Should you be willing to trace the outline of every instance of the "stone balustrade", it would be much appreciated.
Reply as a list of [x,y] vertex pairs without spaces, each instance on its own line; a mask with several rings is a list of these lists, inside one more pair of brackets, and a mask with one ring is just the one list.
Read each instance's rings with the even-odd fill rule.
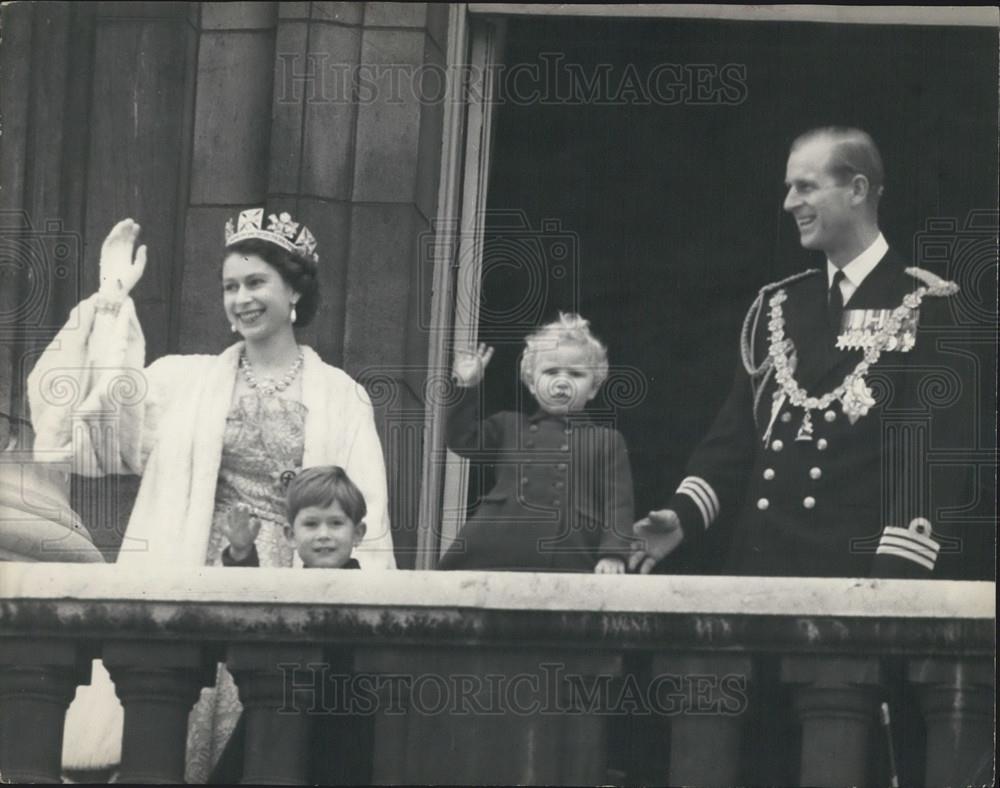
[[[224,659],[236,680],[247,718],[243,782],[307,783],[310,724],[328,703],[316,678],[350,673],[357,722],[373,729],[364,774],[376,783],[491,783],[592,784],[620,780],[715,786],[760,780],[769,761],[781,758],[803,785],[889,784],[878,711],[882,700],[894,705],[897,724],[920,735],[902,739],[902,758],[919,743],[917,779],[933,786],[989,782],[992,772],[994,583],[887,580],[668,576],[632,577],[475,572],[309,572],[275,569],[155,570],[126,566],[0,563],[0,767],[5,780],[58,782],[63,715],[77,685],[88,682],[91,658],[102,656],[126,711],[121,781],[170,782],[182,780],[186,718],[201,688],[214,680],[214,663]],[[794,731],[793,739],[767,738],[780,730]]]

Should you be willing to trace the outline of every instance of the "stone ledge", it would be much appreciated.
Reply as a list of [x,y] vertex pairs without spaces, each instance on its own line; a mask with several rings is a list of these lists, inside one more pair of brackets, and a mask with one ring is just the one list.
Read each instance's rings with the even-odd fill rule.
[[0,564],[0,602],[22,600],[135,601],[302,605],[335,604],[341,606],[603,613],[659,613],[734,614],[742,616],[831,616],[856,618],[995,619],[995,584],[991,582],[830,578],[772,578],[720,576],[615,576],[514,572],[419,572],[413,571],[309,572],[285,569],[200,567],[193,569],[153,569],[146,566],[47,564],[11,562]]
[[108,639],[186,641],[220,645],[235,642],[332,643],[379,648],[422,647],[511,649],[537,646],[563,652],[645,650],[681,652],[840,654],[988,657],[994,653],[994,584],[972,582],[675,576],[607,576],[488,572],[311,572],[283,569],[200,568],[192,570],[153,571],[144,567],[0,563],[0,637],[71,639],[94,644]]

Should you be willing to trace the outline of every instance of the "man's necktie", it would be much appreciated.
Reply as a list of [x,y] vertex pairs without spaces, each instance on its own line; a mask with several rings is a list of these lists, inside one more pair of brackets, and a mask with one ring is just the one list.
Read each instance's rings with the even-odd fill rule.
[[835,333],[839,333],[842,314],[844,307],[843,295],[840,284],[846,277],[842,270],[837,270],[834,275],[832,283],[828,295],[828,323],[830,330]]

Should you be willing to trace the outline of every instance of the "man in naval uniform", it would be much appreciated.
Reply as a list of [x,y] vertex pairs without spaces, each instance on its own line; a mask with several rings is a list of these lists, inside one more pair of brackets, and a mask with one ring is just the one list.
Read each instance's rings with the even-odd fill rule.
[[975,447],[973,365],[954,352],[955,334],[947,332],[958,287],[927,271],[912,267],[890,248],[878,227],[878,203],[884,187],[880,154],[868,133],[855,129],[835,127],[812,130],[793,142],[787,164],[785,209],[795,220],[803,247],[826,254],[823,266],[764,287],[744,322],[740,360],[732,389],[712,427],[687,464],[687,474],[665,507],[634,524],[640,547],[630,557],[630,568],[645,573],[683,542],[697,543],[723,511],[738,512],[725,572],[748,575],[978,578],[992,572],[992,539],[982,539],[984,528],[955,528],[956,515],[976,501],[974,468],[953,451],[951,463],[928,463],[928,449],[945,444]]

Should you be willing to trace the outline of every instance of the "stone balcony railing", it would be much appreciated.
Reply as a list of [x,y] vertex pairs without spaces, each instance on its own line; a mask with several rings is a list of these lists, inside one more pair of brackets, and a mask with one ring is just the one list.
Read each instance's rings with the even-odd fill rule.
[[[375,783],[482,783],[598,784],[621,778],[692,786],[749,783],[747,743],[754,734],[753,709],[776,689],[785,694],[797,739],[767,743],[766,757],[789,756],[802,785],[889,785],[877,709],[884,698],[909,698],[921,731],[920,780],[932,786],[986,783],[992,780],[994,583],[782,578],[551,575],[518,573],[334,572],[259,569],[144,570],[104,565],[2,563],[0,567],[0,768],[5,781],[59,781],[63,715],[78,683],[87,683],[91,658],[102,655],[126,711],[120,781],[171,782],[183,779],[186,716],[217,660],[225,660],[238,685],[247,720],[243,782],[305,783],[310,715],[321,707],[304,667],[347,655],[355,677],[369,680],[367,716],[374,728],[368,774]],[[609,729],[639,715],[663,720],[658,766],[609,772]]]

